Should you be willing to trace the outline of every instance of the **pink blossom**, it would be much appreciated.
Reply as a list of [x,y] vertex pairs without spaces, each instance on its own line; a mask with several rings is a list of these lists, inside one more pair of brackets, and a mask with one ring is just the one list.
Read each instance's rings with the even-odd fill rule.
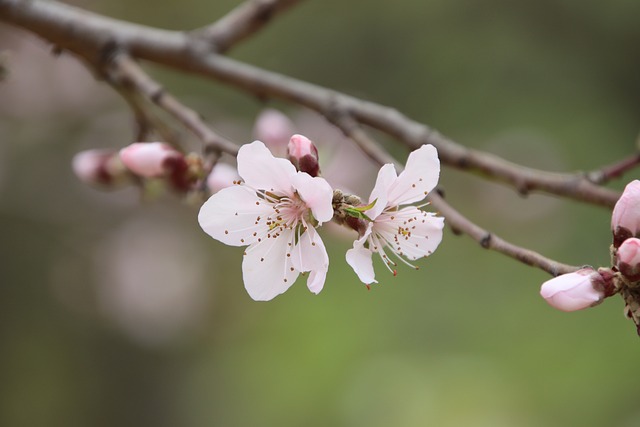
[[236,168],[226,163],[217,163],[207,178],[207,187],[211,193],[215,193],[234,184],[241,179]]
[[308,173],[311,176],[318,176],[320,171],[318,150],[311,140],[303,135],[295,134],[290,139],[288,146],[288,157],[297,170]]
[[424,145],[409,155],[405,170],[397,176],[393,164],[386,164],[380,169],[375,186],[369,198],[369,204],[373,206],[363,213],[369,222],[363,235],[354,242],[353,248],[347,252],[346,259],[364,284],[376,283],[372,260],[372,253],[378,253],[387,268],[395,274],[397,263],[388,256],[386,250],[390,251],[402,262],[414,268],[407,260],[413,261],[431,254],[441,242],[444,224],[444,219],[432,213],[422,211],[419,206],[411,206],[410,204],[422,201],[438,182],[440,167],[436,149],[431,145]]
[[260,140],[241,147],[237,156],[239,174],[244,183],[223,189],[209,198],[201,208],[198,219],[202,229],[218,241],[233,246],[247,246],[242,265],[245,288],[254,300],[270,300],[286,291],[295,281],[300,273],[309,272],[307,285],[312,293],[319,293],[324,285],[328,267],[328,256],[323,243],[315,228],[325,222],[331,220],[333,213],[332,201],[333,191],[324,179],[296,171],[295,167],[287,160],[274,157]]
[[620,272],[629,280],[636,281],[640,280],[640,239],[633,237],[625,240],[620,246],[617,251],[617,266]]
[[104,183],[110,181],[110,176],[106,173],[105,168],[106,162],[115,154],[113,150],[99,149],[93,149],[80,152],[75,155],[72,161],[72,168],[77,177],[83,182],[92,184],[99,183]]
[[137,175],[148,178],[155,178],[164,176],[170,172],[172,161],[176,159],[181,159],[185,157],[182,154],[166,143],[156,142],[142,142],[138,143],[134,143],[124,148],[120,152],[120,157],[127,168]]
[[274,109],[264,109],[259,115],[256,120],[254,128],[254,137],[259,140],[263,141],[265,145],[275,152],[282,152],[292,134],[294,134],[294,126],[292,122],[286,115],[279,111]]
[[614,246],[618,248],[626,238],[636,236],[640,231],[640,180],[634,180],[627,185],[622,195],[613,209],[611,226],[614,236]]
[[605,282],[602,276],[598,272],[591,268],[584,268],[575,272],[562,275],[546,281],[542,286],[540,292],[541,296],[554,308],[567,312],[576,311],[596,305],[602,301],[605,296]]
[[79,152],[74,157],[72,161],[72,168],[76,176],[83,182],[88,184],[113,187],[126,182],[129,177],[128,173],[118,158],[117,151],[106,149],[92,149]]

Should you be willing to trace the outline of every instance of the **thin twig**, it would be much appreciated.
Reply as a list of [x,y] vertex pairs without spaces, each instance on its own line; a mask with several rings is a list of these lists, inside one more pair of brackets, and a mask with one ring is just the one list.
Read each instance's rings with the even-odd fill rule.
[[169,93],[138,66],[135,61],[125,54],[118,54],[111,60],[111,67],[114,71],[126,84],[130,85],[152,102],[167,112],[181,123],[202,141],[205,151],[220,151],[235,155],[238,149],[237,145],[215,132],[205,123],[197,112],[184,105]]
[[286,10],[297,3],[301,0],[249,0],[239,6],[222,18],[210,25],[193,31],[192,35],[205,41],[210,45],[212,50],[219,53],[224,53],[233,45],[253,34],[262,28],[277,14]]
[[640,164],[640,153],[635,153],[632,155],[619,161],[590,172],[586,174],[587,178],[593,183],[601,185],[606,183],[613,179],[619,178],[625,173],[639,166]]

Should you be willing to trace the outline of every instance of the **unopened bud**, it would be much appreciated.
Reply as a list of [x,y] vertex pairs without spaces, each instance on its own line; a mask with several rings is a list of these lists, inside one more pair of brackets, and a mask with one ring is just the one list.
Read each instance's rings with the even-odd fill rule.
[[619,247],[617,253],[617,266],[619,271],[629,280],[635,282],[640,281],[640,239],[634,237],[626,239]]
[[296,134],[291,137],[288,146],[288,157],[291,162],[299,171],[308,173],[310,176],[314,177],[318,176],[320,172],[318,151],[313,142],[303,135]]
[[290,136],[295,132],[293,124],[287,116],[278,110],[272,109],[266,109],[261,112],[256,120],[254,128],[254,134],[255,138],[261,141],[274,152],[280,151],[284,155],[284,148],[289,140]]
[[83,182],[92,185],[115,188],[121,184],[128,182],[131,176],[120,160],[117,152],[113,150],[103,149],[93,149],[80,152],[75,155],[72,161],[72,168],[76,176]]
[[567,312],[575,311],[587,308],[598,304],[605,298],[605,289],[608,285],[603,277],[598,272],[591,268],[584,268],[575,272],[562,275],[546,281],[542,286],[540,292],[541,296],[554,308]]
[[137,175],[147,178],[155,178],[165,176],[173,171],[176,163],[184,163],[184,155],[167,144],[159,142],[144,143],[134,143],[124,148],[120,152],[120,157],[127,168]]
[[215,193],[223,189],[231,186],[240,181],[240,177],[235,167],[225,163],[217,163],[207,178],[207,187],[211,193]]
[[634,180],[627,185],[622,195],[616,204],[613,211],[611,224],[613,235],[613,244],[616,249],[627,239],[631,237],[640,237],[640,181]]

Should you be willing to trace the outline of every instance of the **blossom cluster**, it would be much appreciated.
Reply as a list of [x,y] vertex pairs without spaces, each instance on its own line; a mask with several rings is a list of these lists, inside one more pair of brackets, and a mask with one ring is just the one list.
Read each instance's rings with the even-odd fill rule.
[[612,266],[608,268],[599,268],[585,267],[575,272],[562,275],[545,282],[540,289],[541,296],[552,306],[563,311],[574,311],[594,306],[600,303],[606,298],[619,293],[625,301],[625,314],[634,321],[640,334],[640,181],[634,180],[626,186],[612,213],[611,227],[613,238],[611,249]]
[[414,267],[409,262],[430,255],[441,242],[444,219],[410,204],[422,201],[435,186],[439,176],[439,162],[435,147],[424,145],[410,154],[405,170],[398,175],[393,165],[389,164],[382,167],[368,203],[361,203],[359,198],[334,189],[319,174],[318,150],[309,139],[301,135],[292,135],[288,148],[289,160],[275,157],[263,143],[257,140],[240,148],[237,158],[239,179],[234,186],[223,189],[211,196],[200,209],[198,220],[203,230],[215,239],[232,246],[246,246],[242,266],[245,288],[254,300],[270,300],[286,291],[300,275],[308,274],[307,286],[315,295],[323,289],[329,265],[329,258],[317,228],[333,219],[358,231],[359,235],[345,259],[365,285],[376,283],[373,267],[373,254],[377,252],[389,270],[395,274],[396,259]]

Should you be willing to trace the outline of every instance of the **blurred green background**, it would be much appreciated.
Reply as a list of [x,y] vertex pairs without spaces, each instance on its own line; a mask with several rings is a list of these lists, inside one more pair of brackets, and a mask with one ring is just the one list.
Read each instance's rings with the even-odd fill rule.
[[[633,324],[622,317],[622,301],[616,296],[594,309],[568,314],[552,310],[537,294],[548,275],[478,247],[472,240],[447,232],[440,248],[415,271],[405,268],[394,278],[378,263],[379,285],[367,292],[343,260],[352,237],[324,229],[332,266],[323,293],[313,297],[301,281],[270,303],[254,303],[242,288],[241,250],[216,243],[198,228],[195,209],[170,196],[144,203],[134,188],[105,193],[84,186],[73,175],[69,166],[75,152],[94,147],[121,147],[133,141],[133,126],[126,104],[68,56],[53,57],[48,46],[23,32],[1,26],[0,42],[10,73],[0,85],[0,426],[489,426],[593,426],[630,427],[640,425],[639,386],[633,373],[640,346]],[[636,0],[417,1],[307,1],[231,52],[231,57],[395,107],[463,143],[530,166],[559,171],[592,170],[634,151],[640,111],[640,3]],[[521,200],[512,190],[444,168],[440,181],[450,201],[475,221],[510,240],[567,263],[607,265],[610,214],[607,210],[538,195]],[[255,117],[266,104],[215,82],[152,67],[150,72],[229,137],[248,143]],[[172,29],[193,29],[213,21],[237,5],[238,1],[90,0],[78,5],[119,18]],[[329,146],[327,124],[292,105],[270,103],[295,118],[300,131]],[[638,174],[634,172],[610,186],[619,189]],[[365,196],[374,181],[358,183]],[[403,161],[407,153],[394,146],[393,153]]]

